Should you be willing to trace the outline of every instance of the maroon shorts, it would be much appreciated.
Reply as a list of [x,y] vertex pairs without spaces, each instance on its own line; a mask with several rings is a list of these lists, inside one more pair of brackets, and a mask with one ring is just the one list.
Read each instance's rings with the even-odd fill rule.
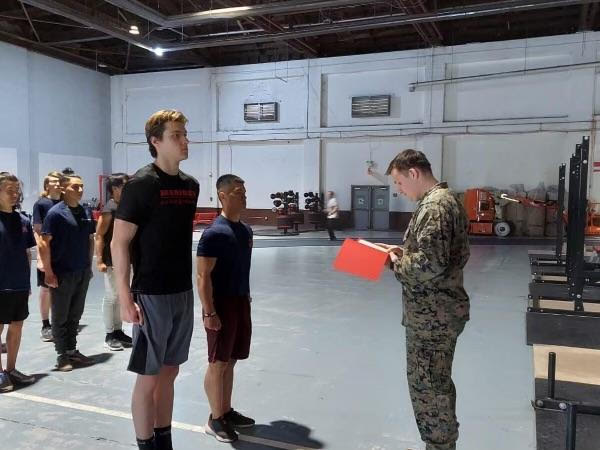
[[252,330],[250,307],[250,300],[248,296],[236,296],[227,298],[215,299],[215,308],[221,322],[221,328],[219,331],[209,330],[205,328],[207,336],[208,358],[209,362],[239,360],[248,358],[249,354]]

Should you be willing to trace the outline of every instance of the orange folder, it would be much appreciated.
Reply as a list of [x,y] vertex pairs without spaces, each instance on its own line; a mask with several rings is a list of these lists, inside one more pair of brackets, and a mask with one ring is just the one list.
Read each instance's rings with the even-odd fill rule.
[[334,269],[339,271],[344,272],[372,281],[378,281],[382,273],[388,259],[388,254],[386,250],[370,242],[364,240],[346,239],[343,244],[333,264]]

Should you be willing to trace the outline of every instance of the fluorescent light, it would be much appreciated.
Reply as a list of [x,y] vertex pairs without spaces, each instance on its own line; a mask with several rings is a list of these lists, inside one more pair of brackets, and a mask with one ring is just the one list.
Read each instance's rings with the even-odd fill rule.
[[163,48],[157,47],[153,49],[153,51],[158,57],[163,56],[164,52]]
[[108,66],[104,63],[100,63],[102,62],[98,63],[98,67],[102,68],[106,68]]
[[131,25],[129,31],[129,33],[135,35],[139,35],[140,33],[138,27],[135,25]]

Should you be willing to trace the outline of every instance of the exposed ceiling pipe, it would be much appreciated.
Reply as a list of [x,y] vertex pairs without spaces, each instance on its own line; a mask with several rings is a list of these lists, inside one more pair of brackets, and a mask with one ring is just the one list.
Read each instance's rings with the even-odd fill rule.
[[67,58],[71,61],[88,68],[92,68],[100,72],[107,72],[110,68],[113,73],[123,73],[123,69],[106,63],[104,71],[98,64],[98,61],[64,50],[60,48],[53,47],[42,42],[38,42],[27,38],[0,30],[0,37],[10,42],[20,45],[24,45],[32,49],[43,50],[53,55],[60,55]]
[[398,14],[377,18],[355,19],[324,25],[320,25],[301,30],[297,28],[281,32],[221,39],[204,39],[178,44],[171,45],[164,48],[164,52],[245,44],[249,44],[292,39],[299,39],[314,36],[373,29],[442,21],[468,19],[477,17],[539,9],[543,9],[589,3],[598,3],[600,0],[505,0],[497,2],[476,4],[463,7],[440,9],[435,12],[415,14]]
[[146,50],[153,51],[156,45],[149,41],[144,41],[137,39],[132,35],[126,31],[102,20],[87,14],[79,10],[70,7],[54,0],[21,0],[21,2],[48,12],[62,16],[79,23],[83,24],[106,34],[130,43]]
[[429,81],[409,83],[409,89],[412,93],[417,89],[422,87],[449,84],[455,84],[468,81],[476,81],[494,79],[499,78],[512,77],[520,75],[524,75],[553,72],[568,71],[575,69],[580,69],[596,67],[600,67],[600,61],[594,61],[592,62],[568,64],[526,69],[499,72],[484,74],[460,77],[440,79]]
[[[336,22],[332,24],[314,26],[307,29],[292,29],[286,31],[246,36],[236,36],[228,38],[208,39],[195,40],[178,44],[164,45],[147,40],[137,39],[126,31],[85,13],[52,0],[22,0],[23,2],[49,12],[63,16],[150,51],[155,51],[156,47],[161,47],[164,52],[191,50],[195,49],[279,41],[346,32],[442,21],[456,20],[530,10],[543,9],[589,3],[599,3],[600,0],[503,0],[491,3],[483,3],[460,7],[441,9],[430,13],[410,14],[398,14],[385,17],[360,19]],[[111,3],[125,0],[110,0]]]
[[383,2],[380,0],[296,0],[246,6],[240,6],[208,10],[178,15],[166,16],[136,0],[105,0],[106,2],[164,27],[175,27],[199,25],[229,19],[235,19],[244,17],[291,13],[297,13],[337,7],[374,4]]

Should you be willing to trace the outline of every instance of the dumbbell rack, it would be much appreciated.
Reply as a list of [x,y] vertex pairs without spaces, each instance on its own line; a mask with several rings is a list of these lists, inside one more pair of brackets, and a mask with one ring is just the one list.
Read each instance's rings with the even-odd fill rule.
[[308,223],[313,224],[315,228],[315,231],[319,230],[322,226],[324,221],[323,206],[322,201],[323,197],[322,194],[310,192],[304,192],[305,204],[305,210],[309,211],[308,214]]
[[277,214],[276,219],[277,229],[282,230],[282,235],[295,235],[299,233],[298,228],[299,224],[304,224],[304,215],[299,210],[299,194],[291,190],[287,190],[270,195],[274,205],[273,211]]

